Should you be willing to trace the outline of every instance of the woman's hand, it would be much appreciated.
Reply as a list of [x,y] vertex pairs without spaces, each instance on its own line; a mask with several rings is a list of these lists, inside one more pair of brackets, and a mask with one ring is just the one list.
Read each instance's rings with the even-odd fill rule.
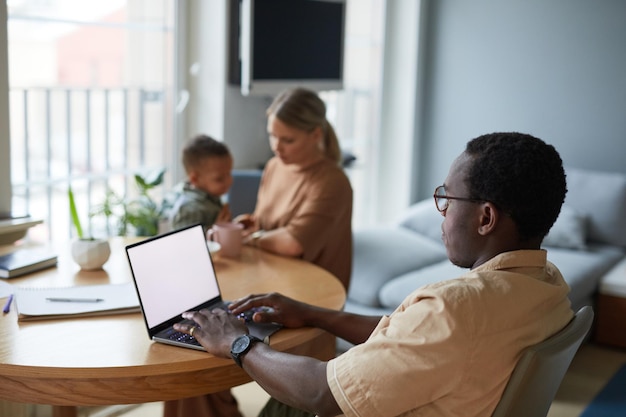
[[236,217],[233,221],[234,223],[238,223],[243,225],[244,229],[243,228],[242,236],[245,238],[253,233],[258,230],[258,226],[257,222],[255,218],[252,214],[241,214]]

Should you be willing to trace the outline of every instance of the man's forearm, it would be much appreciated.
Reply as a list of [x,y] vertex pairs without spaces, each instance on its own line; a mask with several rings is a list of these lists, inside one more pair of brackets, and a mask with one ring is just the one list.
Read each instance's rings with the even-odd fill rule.
[[[258,343],[243,357],[242,365],[246,372],[274,398],[293,407],[314,413],[319,416],[333,416],[341,413],[328,385],[326,377],[326,369],[327,363],[313,358],[275,351],[269,346]],[[339,311],[310,306],[302,311],[300,319],[308,326],[316,327],[356,344],[364,342],[369,336],[380,320],[380,317],[361,316]]]
[[377,316],[366,316],[358,315],[341,311],[312,307],[306,314],[304,321],[310,326],[322,329],[336,336],[355,344],[363,343],[371,334],[381,318]]
[[342,414],[329,388],[326,378],[326,363],[310,357],[289,354],[276,351],[270,347],[258,342],[243,358],[242,363],[244,370],[275,399],[293,407],[311,412],[319,416],[332,416]]

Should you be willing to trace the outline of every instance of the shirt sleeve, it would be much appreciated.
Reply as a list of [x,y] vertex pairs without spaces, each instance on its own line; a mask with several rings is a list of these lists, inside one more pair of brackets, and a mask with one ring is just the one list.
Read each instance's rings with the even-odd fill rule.
[[205,231],[213,225],[218,215],[221,208],[215,205],[209,203],[201,204],[193,200],[187,200],[178,206],[172,217],[172,225],[173,229],[178,229],[198,223],[202,224]]
[[450,392],[460,383],[462,370],[467,362],[470,350],[458,349],[459,344],[468,345],[467,331],[459,331],[459,324],[446,313],[443,300],[431,296],[419,298],[410,303],[404,302],[393,315],[383,318],[368,341],[351,349],[327,364],[327,382],[338,404],[346,416],[396,416],[430,404]]

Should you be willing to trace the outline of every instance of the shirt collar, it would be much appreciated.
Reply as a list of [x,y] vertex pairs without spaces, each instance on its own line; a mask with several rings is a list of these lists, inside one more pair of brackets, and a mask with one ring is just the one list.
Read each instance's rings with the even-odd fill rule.
[[472,270],[476,272],[491,271],[521,267],[541,267],[546,265],[547,259],[547,251],[543,249],[537,250],[520,250],[500,253],[486,262]]

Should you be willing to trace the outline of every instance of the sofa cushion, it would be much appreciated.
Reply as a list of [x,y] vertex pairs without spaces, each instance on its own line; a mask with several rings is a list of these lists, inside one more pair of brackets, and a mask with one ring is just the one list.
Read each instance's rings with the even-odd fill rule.
[[459,277],[468,271],[453,264],[447,259],[419,270],[412,271],[397,277],[384,285],[380,290],[379,299],[381,306],[388,308],[395,308],[412,292],[416,289],[428,284],[430,284]]
[[582,250],[586,248],[587,232],[587,216],[581,214],[571,207],[564,204],[556,221],[543,241],[543,246],[548,246]]
[[441,234],[442,236],[441,225],[444,219],[437,210],[432,198],[428,198],[412,205],[407,209],[399,219],[397,223],[400,226],[408,229],[425,236],[441,244]]
[[404,273],[430,265],[447,258],[445,249],[442,244],[402,228],[392,227],[379,227],[354,231],[354,251],[352,276],[348,293],[348,298],[357,301],[361,304],[379,308],[378,296],[379,290],[387,281]]
[[587,303],[590,295],[595,293],[601,278],[626,255],[621,248],[613,246],[593,244],[589,244],[587,250],[583,251],[558,248],[548,248],[548,259],[558,267],[571,290],[569,296],[572,306],[575,311]]
[[588,218],[588,240],[596,242],[626,247],[626,194],[626,175],[618,173],[610,173],[570,168],[566,170],[568,190],[565,203]]

